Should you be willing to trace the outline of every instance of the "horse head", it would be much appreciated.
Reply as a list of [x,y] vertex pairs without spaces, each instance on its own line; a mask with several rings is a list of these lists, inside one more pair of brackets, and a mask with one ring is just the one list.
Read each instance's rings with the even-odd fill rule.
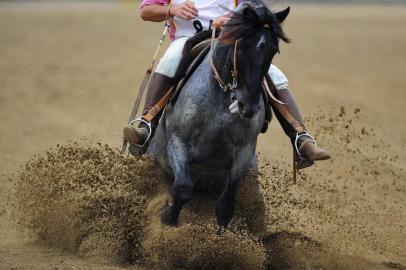
[[241,116],[246,118],[250,118],[258,112],[261,93],[262,81],[272,62],[273,58],[279,51],[279,40],[290,42],[283,31],[281,25],[288,15],[290,10],[289,7],[282,11],[274,13],[270,10],[260,1],[247,1],[239,5],[229,21],[225,26],[219,38],[220,43],[224,47],[234,48],[233,52],[229,55],[231,59],[234,70],[233,76],[237,86],[232,97],[238,106],[238,110]]

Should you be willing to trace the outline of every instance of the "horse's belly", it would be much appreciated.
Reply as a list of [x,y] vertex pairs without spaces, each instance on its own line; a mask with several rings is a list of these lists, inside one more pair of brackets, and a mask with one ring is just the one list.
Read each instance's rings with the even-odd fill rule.
[[196,189],[205,190],[214,190],[221,189],[225,179],[230,175],[230,171],[211,164],[191,164],[190,169],[192,180]]
[[226,171],[230,169],[230,164],[232,163],[232,159],[227,157],[220,159],[214,158],[210,156],[210,157],[200,160],[197,162],[192,162],[191,165],[195,170],[203,172],[221,172]]

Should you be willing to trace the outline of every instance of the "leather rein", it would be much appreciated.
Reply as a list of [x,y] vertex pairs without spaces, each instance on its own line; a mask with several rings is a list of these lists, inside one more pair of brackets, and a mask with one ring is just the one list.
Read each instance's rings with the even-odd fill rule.
[[214,44],[216,39],[215,35],[216,33],[216,29],[214,26],[212,29],[212,34],[210,47],[209,62],[214,74],[214,76],[218,83],[220,87],[224,92],[231,91],[235,90],[237,88],[238,84],[238,78],[237,63],[238,41],[237,39],[234,44],[233,63],[233,69],[231,73],[233,79],[232,83],[226,83],[222,80],[220,75],[213,61],[213,56]]

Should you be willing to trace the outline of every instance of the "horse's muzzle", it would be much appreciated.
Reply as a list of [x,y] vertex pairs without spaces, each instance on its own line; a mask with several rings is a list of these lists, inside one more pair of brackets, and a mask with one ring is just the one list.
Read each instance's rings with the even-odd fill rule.
[[232,104],[229,106],[229,110],[232,114],[236,114],[240,112],[239,109],[238,100],[234,100]]

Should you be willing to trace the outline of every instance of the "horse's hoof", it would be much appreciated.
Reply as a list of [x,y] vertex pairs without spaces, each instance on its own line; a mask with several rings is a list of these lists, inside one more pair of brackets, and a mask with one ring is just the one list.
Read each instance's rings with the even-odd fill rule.
[[161,223],[168,226],[174,226],[178,225],[178,221],[173,217],[172,205],[168,205],[164,207],[161,212]]
[[231,221],[234,215],[234,209],[232,208],[225,208],[221,207],[218,205],[215,210],[216,218],[218,226],[222,227],[226,229]]
[[227,230],[227,227],[220,226],[217,231],[217,235],[222,236],[224,235]]
[[230,222],[231,222],[231,218],[217,218],[217,223],[220,228],[222,228],[227,229]]
[[138,145],[133,145],[129,144],[128,151],[131,155],[137,159],[141,158],[142,155],[146,152],[145,148],[142,147]]

